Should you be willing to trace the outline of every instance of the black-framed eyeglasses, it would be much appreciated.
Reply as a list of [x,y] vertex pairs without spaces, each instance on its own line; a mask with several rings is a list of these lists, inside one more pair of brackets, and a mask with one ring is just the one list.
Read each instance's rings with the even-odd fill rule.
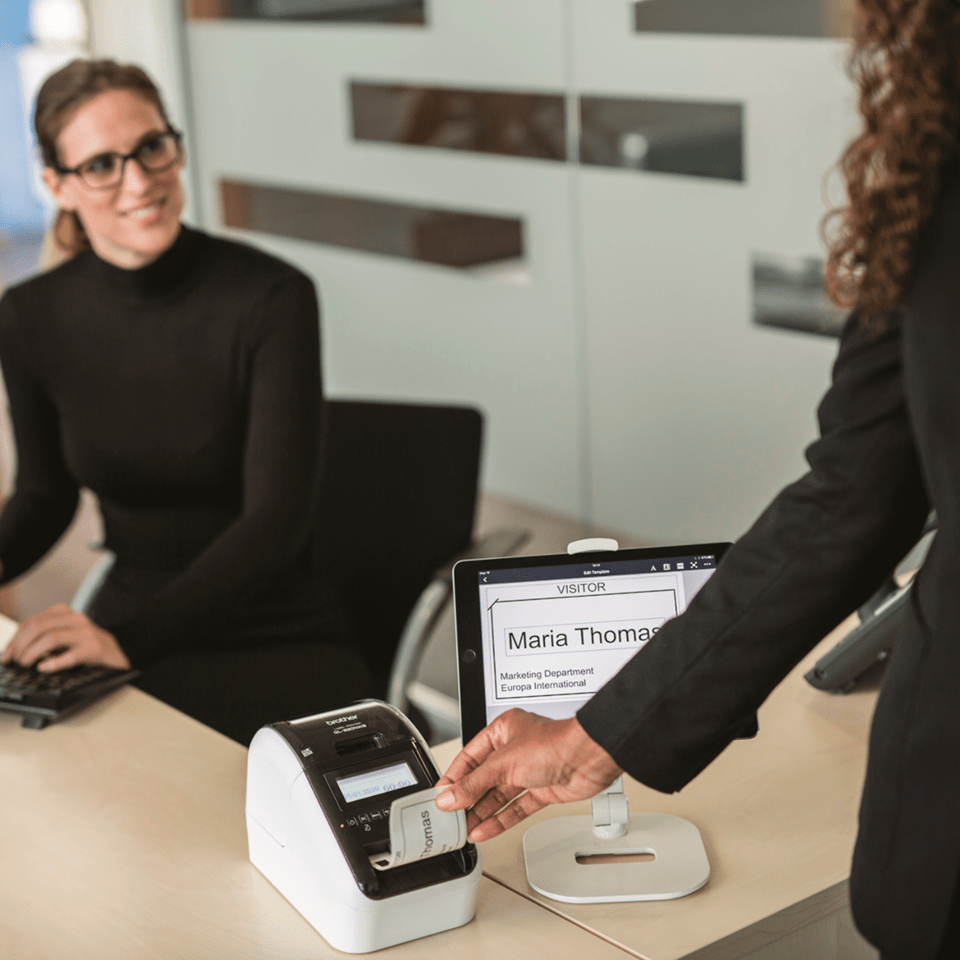
[[95,189],[105,189],[118,186],[123,180],[126,163],[134,159],[145,173],[159,173],[171,168],[182,156],[182,133],[171,127],[165,131],[149,137],[128,154],[109,152],[96,155],[73,168],[56,166],[55,170],[61,175],[74,174],[86,185]]

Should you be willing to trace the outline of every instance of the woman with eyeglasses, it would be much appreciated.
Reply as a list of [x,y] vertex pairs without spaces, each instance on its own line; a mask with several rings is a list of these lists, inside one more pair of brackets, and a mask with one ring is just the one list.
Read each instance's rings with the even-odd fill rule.
[[[248,737],[255,685],[276,688],[279,675],[316,678],[314,698],[289,710],[311,712],[368,694],[364,668],[350,651],[317,640],[344,636],[334,597],[314,568],[312,523],[318,495],[322,409],[317,298],[312,282],[294,267],[254,249],[182,225],[184,151],[181,135],[169,123],[157,89],[141,69],[108,61],[76,60],[49,78],[38,94],[34,122],[47,184],[59,207],[54,236],[69,259],[59,267],[9,290],[0,302],[0,361],[7,386],[18,457],[15,490],[0,516],[0,561],[4,583],[29,570],[55,543],[73,518],[82,486],[98,495],[107,545],[117,558],[87,615],[60,604],[24,620],[2,658],[53,672],[84,663],[141,669],[140,686],[240,739]],[[268,648],[273,676],[237,677],[241,652]]]
[[840,159],[850,198],[831,243],[827,280],[838,301],[854,308],[842,336],[830,390],[819,407],[820,439],[807,450],[810,471],[780,494],[723,560],[684,614],[671,621],[572,718],[552,721],[516,709],[500,715],[457,756],[441,783],[449,788],[436,800],[440,809],[467,809],[471,840],[492,838],[551,803],[584,799],[598,793],[625,770],[642,783],[667,793],[681,790],[724,750],[775,686],[826,634],[869,597],[916,541],[932,506],[938,514],[939,532],[914,586],[875,714],[849,888],[856,924],[885,960],[956,960],[960,955],[960,212],[960,11],[957,0],[857,0],[851,72],[859,88],[863,128]]

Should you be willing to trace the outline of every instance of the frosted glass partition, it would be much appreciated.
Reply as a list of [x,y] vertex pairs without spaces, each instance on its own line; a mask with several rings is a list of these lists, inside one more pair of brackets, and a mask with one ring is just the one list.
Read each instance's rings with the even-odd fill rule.
[[583,163],[658,172],[736,180],[744,180],[743,109],[741,104],[660,100],[619,97],[585,97],[580,97],[580,158]]
[[642,32],[687,33],[785,37],[844,37],[850,35],[853,0],[640,0],[633,4],[635,29]]
[[782,328],[833,337],[839,336],[847,314],[835,306],[827,295],[824,283],[824,261],[813,257],[790,257],[767,252],[753,254],[753,319],[756,324]]
[[426,21],[425,0],[183,0],[186,14],[193,19],[234,19],[278,21],[303,21],[405,24],[423,25]]
[[356,139],[551,160],[564,160],[566,153],[565,104],[563,96],[515,91],[500,91],[374,84],[355,81],[350,84],[353,134]]
[[[525,0],[430,0],[422,25],[189,18],[185,30],[194,119],[189,143],[203,221],[291,259],[315,278],[321,298],[326,382],[331,395],[471,403],[485,411],[484,487],[662,543],[726,539],[739,535],[771,495],[805,468],[801,450],[816,436],[815,408],[829,377],[837,316],[816,289],[824,199],[824,176],[856,128],[853,91],[844,73],[845,42],[818,35],[741,35],[732,0],[710,0],[710,9],[726,9],[725,34],[635,29],[638,7],[680,10],[682,0]],[[830,17],[844,15],[848,2],[823,0]]]
[[224,225],[230,227],[453,267],[467,268],[523,258],[522,222],[516,218],[486,216],[328,193],[222,180],[220,184]]

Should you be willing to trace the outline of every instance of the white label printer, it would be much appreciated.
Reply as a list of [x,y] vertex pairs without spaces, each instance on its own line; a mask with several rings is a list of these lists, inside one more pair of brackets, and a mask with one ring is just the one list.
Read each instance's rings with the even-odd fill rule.
[[[340,710],[262,727],[251,742],[248,758],[246,812],[250,859],[334,948],[351,953],[368,952],[463,925],[474,917],[481,870],[480,851],[466,840],[461,812],[458,826],[453,814],[440,812],[424,791],[435,784],[440,775],[425,740],[402,713],[386,703],[370,699]],[[424,825],[415,839],[410,833],[410,824]],[[404,822],[408,831],[406,843],[401,841]],[[422,793],[418,811],[411,809]],[[440,836],[460,837],[449,843]]]

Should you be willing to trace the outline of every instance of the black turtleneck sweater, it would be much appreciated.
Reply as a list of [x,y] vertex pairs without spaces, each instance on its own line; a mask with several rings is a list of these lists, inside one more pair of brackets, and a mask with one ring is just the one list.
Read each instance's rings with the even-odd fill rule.
[[0,517],[0,550],[4,582],[23,574],[51,548],[74,516],[80,487],[89,487],[99,498],[107,546],[119,559],[92,610],[94,620],[115,634],[133,663],[143,665],[182,648],[310,635],[322,625],[321,602],[311,561],[312,525],[318,486],[322,402],[317,301],[312,282],[295,268],[257,250],[183,227],[172,249],[141,270],[120,270],[87,251],[55,270],[10,289],[0,302],[0,358],[8,392],[18,454],[16,489]]

